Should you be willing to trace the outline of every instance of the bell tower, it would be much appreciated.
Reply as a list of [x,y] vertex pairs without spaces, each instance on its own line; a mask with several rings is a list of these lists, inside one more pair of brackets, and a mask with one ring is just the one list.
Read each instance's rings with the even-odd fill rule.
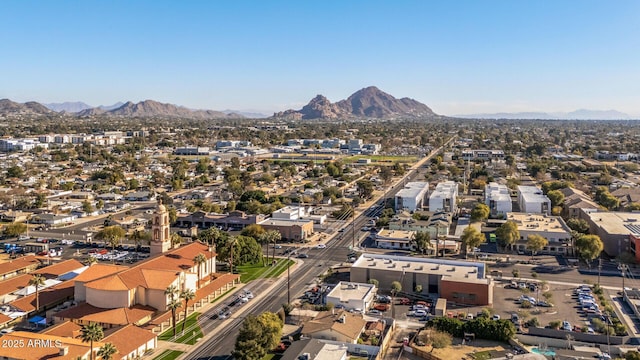
[[169,231],[170,227],[169,219],[169,215],[166,207],[162,204],[162,200],[159,200],[156,210],[153,215],[152,226],[152,237],[150,247],[151,256],[163,253],[170,249],[171,243]]

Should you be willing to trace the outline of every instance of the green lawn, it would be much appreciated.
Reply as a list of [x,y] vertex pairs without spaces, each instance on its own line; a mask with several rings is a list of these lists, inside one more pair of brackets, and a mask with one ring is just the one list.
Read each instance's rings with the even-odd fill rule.
[[254,280],[260,278],[269,278],[276,277],[283,273],[288,267],[295,263],[293,260],[283,259],[277,259],[277,264],[274,266],[262,266],[262,263],[250,265],[244,265],[236,267],[237,272],[241,275],[241,282],[246,283],[249,281]]
[[489,360],[491,357],[490,351],[480,351],[482,352],[477,352],[473,354],[472,355],[475,360]]
[[184,352],[172,350],[165,350],[165,351],[161,353],[161,354],[154,358],[154,360],[172,360],[178,358]]
[[197,339],[202,338],[203,334],[200,327],[197,322],[197,320],[200,314],[199,312],[195,312],[187,317],[185,327],[184,334],[182,334],[182,325],[184,321],[178,322],[176,329],[177,329],[177,336],[175,339],[173,336],[173,328],[169,329],[163,333],[158,337],[158,340],[173,341],[171,342],[182,343],[192,345],[196,343]]

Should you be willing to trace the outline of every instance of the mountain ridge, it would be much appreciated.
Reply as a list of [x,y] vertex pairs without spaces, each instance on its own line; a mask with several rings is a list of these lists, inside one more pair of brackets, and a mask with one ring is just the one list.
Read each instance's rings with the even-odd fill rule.
[[635,120],[639,118],[616,110],[599,110],[580,109],[569,112],[557,112],[553,113],[543,112],[519,112],[511,113],[507,112],[491,113],[468,114],[454,115],[451,117],[474,119],[507,119],[538,120]]
[[285,118],[301,120],[310,119],[370,118],[385,119],[392,119],[398,117],[422,118],[429,117],[433,118],[442,116],[436,114],[426,105],[407,97],[398,99],[374,86],[370,86],[361,89],[352,94],[346,99],[333,103],[327,98],[320,94],[311,99],[309,103],[298,110],[291,109],[274,113],[272,118]]

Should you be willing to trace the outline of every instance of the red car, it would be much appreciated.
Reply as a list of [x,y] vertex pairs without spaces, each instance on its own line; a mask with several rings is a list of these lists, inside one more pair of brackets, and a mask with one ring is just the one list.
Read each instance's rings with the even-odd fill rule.
[[400,305],[411,305],[411,300],[407,298],[399,298],[398,301]]
[[389,307],[387,304],[376,304],[373,308],[376,310],[383,311],[387,311]]

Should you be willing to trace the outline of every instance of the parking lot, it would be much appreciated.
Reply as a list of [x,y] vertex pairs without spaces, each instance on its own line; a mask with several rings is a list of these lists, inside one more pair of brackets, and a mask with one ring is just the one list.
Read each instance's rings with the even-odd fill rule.
[[[588,315],[580,309],[579,302],[575,294],[576,287],[564,285],[547,284],[543,290],[541,286],[539,291],[534,292],[518,289],[512,289],[509,282],[502,283],[497,283],[494,292],[494,301],[493,308],[496,314],[500,315],[504,319],[510,319],[513,313],[518,314],[521,321],[525,322],[534,317],[538,318],[539,326],[544,327],[553,321],[568,321],[572,327],[588,327],[590,324],[588,320],[596,314]],[[554,307],[543,307],[533,306],[527,309],[523,309],[516,301],[524,294],[535,299],[544,300],[543,293],[548,291],[552,295],[549,301]]]

